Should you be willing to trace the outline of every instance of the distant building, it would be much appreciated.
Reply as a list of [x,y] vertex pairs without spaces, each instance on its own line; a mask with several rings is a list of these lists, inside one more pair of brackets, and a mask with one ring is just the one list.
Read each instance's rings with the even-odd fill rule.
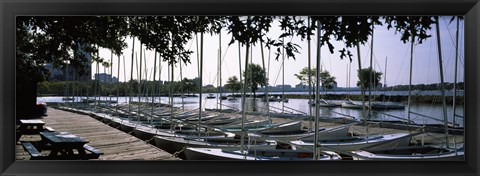
[[290,89],[293,87],[290,85],[277,85],[276,88],[279,89],[284,89],[282,88],[286,89]]
[[304,85],[300,83],[300,84],[295,85],[295,88],[298,89],[303,89],[309,86]]
[[[81,64],[84,65],[83,72],[79,71],[81,70],[77,68],[75,68],[71,65],[67,65],[66,68],[54,68],[53,63],[47,63],[44,67],[50,71],[50,76],[49,80],[62,81],[90,81],[91,79],[91,54],[82,50],[81,49],[79,45],[79,49],[77,53],[74,53],[74,57],[79,55],[83,55],[86,57],[86,61],[85,61]],[[84,73],[80,75],[79,73]]]
[[103,83],[118,83],[118,78],[114,77],[113,77],[109,74],[103,73],[98,73],[100,74],[95,74],[94,76],[95,80],[98,80]]

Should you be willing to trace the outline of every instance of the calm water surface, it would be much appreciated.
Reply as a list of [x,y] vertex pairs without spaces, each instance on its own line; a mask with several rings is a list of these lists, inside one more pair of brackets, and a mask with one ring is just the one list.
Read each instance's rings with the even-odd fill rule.
[[[415,103],[411,104],[411,112],[413,112],[428,116],[434,119],[428,118],[413,114],[410,114],[410,119],[419,124],[442,124],[441,120],[444,118],[441,102],[435,104]],[[270,102],[271,109],[278,111],[282,111],[282,106],[285,111],[293,112],[292,109],[309,114],[310,108],[307,99],[289,99],[289,102]],[[342,117],[339,113],[351,116],[357,119],[363,118],[361,109],[348,109],[340,107],[335,107],[331,108],[321,108],[320,113],[322,117]],[[382,120],[398,120],[397,118],[391,117],[383,114],[393,115],[398,117],[407,118],[406,107],[405,110],[396,110],[378,111],[372,112],[371,119]],[[174,97],[174,106],[178,107],[182,107],[186,109],[194,109],[199,107],[199,97],[188,97],[186,98]],[[262,102],[260,98],[255,99],[251,98],[246,98],[246,107],[247,111],[266,111],[266,102]],[[202,94],[202,108],[218,108],[220,102],[217,98],[213,99],[206,99],[207,94]],[[241,98],[238,98],[234,101],[221,100],[223,108],[233,108],[241,110]],[[38,102],[62,102],[62,97],[37,97]],[[447,107],[447,114],[449,122],[453,122],[453,108],[450,103]],[[464,105],[456,105],[456,114],[462,116],[464,115]],[[127,103],[130,97],[118,97],[118,103]],[[464,126],[463,118],[459,117],[456,117],[455,121],[459,126]],[[169,97],[159,97],[162,103],[169,103]],[[101,100],[117,100],[117,97],[100,97]],[[151,102],[151,98],[141,97],[141,101],[146,101]],[[77,102],[86,97],[74,97]],[[132,101],[138,101],[138,97],[132,97]],[[159,99],[157,96],[154,100],[158,103]],[[315,111],[314,105],[312,108],[313,115]]]

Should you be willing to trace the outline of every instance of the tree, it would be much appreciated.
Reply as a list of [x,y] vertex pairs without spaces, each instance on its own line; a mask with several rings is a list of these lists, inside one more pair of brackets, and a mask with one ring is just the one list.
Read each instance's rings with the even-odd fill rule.
[[184,78],[181,82],[181,88],[189,94],[192,92],[197,91],[198,87],[198,84],[191,79]]
[[267,81],[266,74],[265,70],[259,65],[257,64],[250,64],[248,65],[248,69],[247,71],[243,73],[244,78],[245,78],[247,88],[248,87],[250,87],[250,89],[254,94],[254,99],[256,96],[256,91],[258,90],[258,86],[262,86],[263,87],[267,85]]
[[48,70],[43,67],[46,63],[52,63],[55,68],[64,68],[68,63],[79,70],[80,74],[87,74],[83,68],[84,64],[89,64],[85,53],[92,53],[92,60],[102,62],[101,58],[95,57],[99,47],[107,48],[119,54],[126,45],[123,41],[126,33],[127,22],[121,17],[91,16],[84,16],[80,17],[76,16],[36,16],[34,17],[24,16],[16,18],[16,97],[17,117],[21,118],[26,117],[30,117],[38,115],[36,108],[37,83],[45,80],[48,76]]
[[[155,49],[163,60],[173,64],[179,61],[189,62],[189,56],[192,52],[183,47],[195,33],[218,33],[224,26],[232,36],[231,45],[236,41],[247,47],[244,51],[248,52],[250,47],[261,41],[268,47],[276,47],[277,59],[280,54],[280,50],[284,47],[287,57],[295,58],[295,53],[299,53],[299,46],[291,42],[283,42],[290,37],[300,36],[302,40],[306,38],[310,39],[317,27],[315,22],[320,21],[322,33],[321,45],[327,45],[332,54],[335,48],[330,41],[334,40],[343,42],[347,46],[340,50],[341,58],[353,56],[348,49],[366,42],[374,29],[374,25],[382,25],[381,18],[383,18],[389,29],[393,28],[402,34],[401,40],[405,42],[410,40],[419,42],[431,36],[427,33],[435,19],[429,16],[400,17],[396,16],[313,16],[309,28],[302,17],[288,16],[277,17],[273,16],[227,16],[223,17],[199,16],[155,16],[141,17],[77,16],[63,17],[59,16],[33,17],[24,16],[16,18],[16,76],[17,92],[16,97],[17,107],[23,111],[17,111],[19,116],[26,116],[36,103],[37,83],[43,81],[48,76],[48,71],[42,67],[47,63],[53,63],[55,68],[61,68],[69,64],[79,69],[88,64],[85,53],[92,53],[92,61],[103,62],[97,55],[99,47],[111,50],[118,56],[126,46],[125,40],[126,36],[135,36],[149,49]],[[276,38],[271,39],[266,36],[275,19],[278,19],[282,33]],[[248,61],[248,53],[244,58]]]
[[304,85],[308,85],[309,75],[311,78],[311,84],[314,88],[316,81],[316,68],[312,68],[310,71],[310,76],[308,73],[308,67],[304,67],[298,74],[294,74],[295,77],[300,80],[300,83]]
[[[367,68],[358,70],[358,75],[359,81],[357,82],[357,86],[361,87],[363,91],[366,88],[371,87],[369,86],[377,87],[381,85],[380,81],[383,73],[374,71],[371,67],[369,67]],[[370,82],[370,79],[370,75],[372,75],[372,78]]]
[[[323,71],[321,72],[320,73],[320,81],[322,85],[322,87],[326,90],[332,89],[334,84],[336,83],[335,79],[336,79],[333,75],[332,77],[328,71]],[[298,74],[294,74],[300,81],[302,85],[308,85],[308,75],[309,77],[308,71],[308,67],[304,67]],[[314,88],[316,84],[316,68],[312,68],[310,71],[311,83],[312,87]]]
[[232,91],[234,95],[235,92],[237,92],[241,90],[242,84],[241,84],[236,76],[231,76],[233,77],[229,77],[227,81],[227,82],[228,83],[223,86],[228,90]]
[[333,89],[334,84],[336,84],[335,77],[330,75],[331,74],[327,71],[322,71],[320,74],[320,81],[322,85],[322,86],[325,90],[329,90]]

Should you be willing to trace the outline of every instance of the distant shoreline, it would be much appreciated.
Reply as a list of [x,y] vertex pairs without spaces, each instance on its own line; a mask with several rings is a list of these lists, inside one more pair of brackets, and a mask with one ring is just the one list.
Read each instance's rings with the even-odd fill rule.
[[[372,101],[384,101],[395,102],[408,103],[408,95],[386,95],[380,94],[378,95],[372,95]],[[321,93],[321,98],[328,100],[346,100],[347,98],[356,101],[362,101],[361,95],[353,94],[332,94],[326,93],[328,94]],[[411,100],[414,103],[442,103],[442,98],[438,95],[412,95]],[[295,94],[290,93],[284,94],[285,98],[294,99],[308,99],[308,94]],[[457,105],[461,105],[464,104],[464,96],[457,95],[456,102]],[[283,93],[279,92],[270,92],[269,96],[281,97]],[[453,96],[446,96],[446,103],[451,105],[453,102]],[[256,97],[259,98],[263,98],[265,94],[262,92],[257,92]],[[185,94],[186,97],[198,97],[198,93],[188,95]],[[365,96],[365,101],[368,101],[369,97],[367,92]],[[224,93],[223,96],[227,96],[233,95],[230,93]],[[252,98],[253,94],[247,94],[246,97]],[[235,97],[241,97],[241,94],[235,93]],[[175,94],[174,97],[180,97],[180,94]],[[161,95],[161,97],[167,97],[170,95]],[[312,92],[312,99],[316,98]],[[209,93],[203,93],[203,96],[205,96]],[[43,95],[41,97],[48,97],[53,95],[47,96]],[[150,97],[146,95],[142,97]],[[100,96],[103,97],[109,97],[107,96]],[[214,93],[216,97],[217,93]],[[62,95],[56,95],[60,97]],[[153,95],[156,97],[159,95]],[[80,97],[86,97],[85,95]],[[94,97],[93,95],[89,97]]]

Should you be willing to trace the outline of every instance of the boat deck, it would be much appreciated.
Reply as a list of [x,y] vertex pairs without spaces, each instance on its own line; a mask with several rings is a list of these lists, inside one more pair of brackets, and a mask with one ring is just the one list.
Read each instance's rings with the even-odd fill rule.
[[[50,127],[59,132],[69,132],[83,138],[87,139],[90,142],[87,144],[99,150],[105,154],[99,156],[98,160],[179,160],[170,154],[131,135],[109,126],[87,115],[83,115],[60,110],[52,108],[48,108],[48,116],[41,119],[47,124],[44,125]],[[30,159],[30,155],[25,151],[20,143],[17,143],[16,148],[16,160],[26,160]],[[23,135],[19,141],[36,141],[40,140],[40,135]]]

